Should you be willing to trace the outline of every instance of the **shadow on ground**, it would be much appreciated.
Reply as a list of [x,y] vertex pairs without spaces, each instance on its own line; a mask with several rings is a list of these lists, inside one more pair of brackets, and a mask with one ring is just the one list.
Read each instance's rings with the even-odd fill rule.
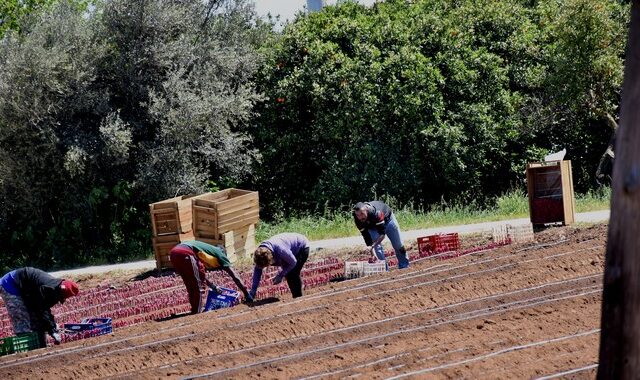
[[185,312],[183,313],[173,314],[169,316],[161,318],[155,319],[156,322],[162,322],[176,319],[187,316],[192,315],[190,312]]
[[272,303],[278,302],[280,301],[279,298],[275,297],[270,297],[259,300],[252,302],[254,303],[248,304],[248,306],[253,307],[259,306]]
[[147,279],[151,277],[157,278],[159,277],[170,276],[175,274],[175,271],[172,269],[168,269],[166,268],[162,270],[161,271],[156,269],[151,270],[144,272],[141,273],[131,278],[131,281],[142,281]]

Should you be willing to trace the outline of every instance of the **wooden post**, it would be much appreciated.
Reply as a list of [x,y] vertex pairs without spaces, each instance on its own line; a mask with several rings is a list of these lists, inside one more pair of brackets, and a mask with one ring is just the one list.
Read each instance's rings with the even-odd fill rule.
[[613,187],[611,207],[611,215],[606,252],[599,360],[598,379],[635,379],[640,373],[640,235],[637,230],[640,226],[640,7],[639,0],[633,0],[631,8],[631,17],[621,102],[620,124],[616,144],[616,159],[613,171]]

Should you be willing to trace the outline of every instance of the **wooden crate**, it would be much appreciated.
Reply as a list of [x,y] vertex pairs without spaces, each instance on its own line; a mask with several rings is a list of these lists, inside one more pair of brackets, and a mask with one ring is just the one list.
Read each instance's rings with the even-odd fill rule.
[[150,210],[153,232],[153,246],[158,269],[170,268],[169,255],[170,250],[181,241],[196,239],[214,245],[223,245],[229,258],[233,262],[240,256],[252,253],[255,249],[255,225],[259,220],[259,201],[257,192],[231,188],[213,193],[208,193],[195,196],[182,196],[150,204]]
[[196,236],[212,239],[223,239],[222,235],[230,231],[235,231],[246,227],[250,225],[255,225],[259,220],[259,199],[258,192],[230,188],[219,192],[200,195],[192,200],[193,218],[193,229]]
[[256,246],[255,239],[255,225],[250,225],[238,229],[234,231],[229,231],[223,234],[222,235],[222,239],[212,239],[195,235],[195,239],[207,243],[214,245],[220,245],[224,247],[228,258],[229,258],[232,263],[236,261],[239,257],[252,254],[255,250]]
[[242,257],[253,254],[256,248],[255,235],[255,225],[254,224],[224,233],[225,248],[228,254],[238,257]]
[[567,160],[563,161],[537,162],[527,165],[528,198],[529,200],[530,216],[532,224],[537,225],[556,223],[561,223],[565,225],[571,224],[575,222],[575,202],[571,166],[571,162]]
[[187,195],[173,198],[150,204],[149,206],[152,225],[153,236],[158,236],[172,234],[179,234],[186,233],[192,230],[192,214],[191,209],[192,199],[193,195]]
[[165,268],[172,268],[169,258],[170,250],[176,245],[183,241],[195,239],[192,232],[187,232],[189,233],[181,234],[161,235],[152,238],[152,242],[154,254],[156,261],[156,265],[158,270]]

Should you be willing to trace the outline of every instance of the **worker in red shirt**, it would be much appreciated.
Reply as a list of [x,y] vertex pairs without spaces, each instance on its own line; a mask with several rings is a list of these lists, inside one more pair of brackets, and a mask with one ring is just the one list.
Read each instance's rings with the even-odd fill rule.
[[201,312],[203,308],[202,300],[205,293],[206,295],[206,286],[213,288],[217,287],[206,278],[205,269],[224,270],[232,279],[241,292],[244,294],[245,302],[252,302],[253,298],[249,294],[247,289],[231,266],[223,248],[195,240],[185,241],[175,246],[170,253],[170,261],[175,270],[181,277],[187,289],[191,306],[191,313],[194,314]]

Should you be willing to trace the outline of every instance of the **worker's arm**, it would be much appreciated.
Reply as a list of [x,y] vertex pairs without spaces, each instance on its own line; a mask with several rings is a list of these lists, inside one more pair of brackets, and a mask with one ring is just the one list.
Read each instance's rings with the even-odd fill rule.
[[223,267],[223,269],[232,279],[236,285],[244,295],[246,301],[251,302],[253,301],[253,299],[250,295],[248,291],[233,268],[229,267]]
[[261,280],[263,269],[263,268],[254,265],[254,269],[252,279],[252,287],[250,293],[249,293],[252,298],[256,298],[257,290],[259,286]]

